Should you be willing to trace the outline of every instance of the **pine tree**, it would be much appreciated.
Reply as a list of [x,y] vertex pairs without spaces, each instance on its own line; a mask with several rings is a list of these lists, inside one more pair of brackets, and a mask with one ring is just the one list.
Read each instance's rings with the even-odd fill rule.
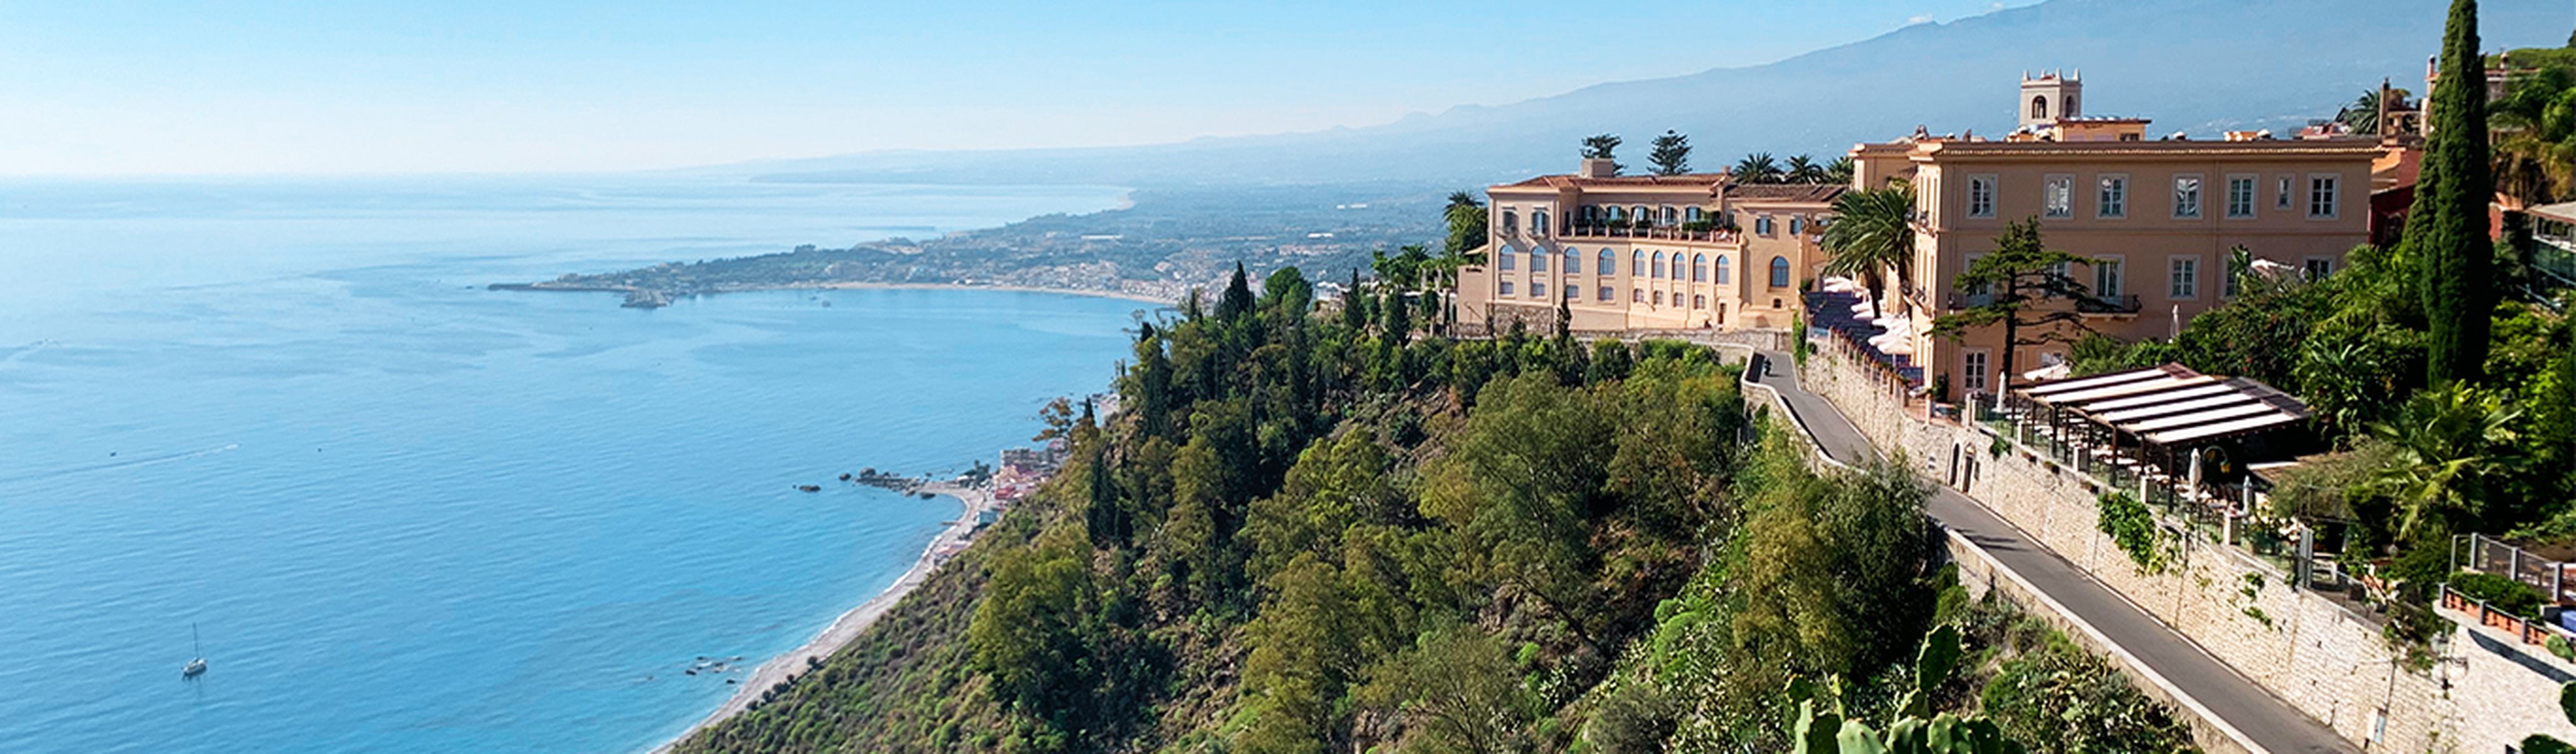
[[2474,0],[2454,0],[2444,34],[2440,81],[2427,101],[2432,115],[2422,167],[2400,245],[2417,270],[2417,289],[2429,327],[2428,379],[2432,383],[2481,379],[2489,345],[2490,319],[2495,302],[2488,208],[2493,192],[2483,70]]
[[1248,283],[1248,276],[1242,263],[1238,261],[1231,279],[1219,302],[1216,314],[1220,320],[1231,322],[1248,315],[1253,311],[1255,300]]
[[1582,153],[1584,158],[1614,160],[1612,167],[1614,174],[1624,172],[1626,166],[1615,163],[1615,150],[1624,140],[1613,134],[1604,133],[1585,138],[1582,143],[1583,148]]
[[1688,159],[1691,149],[1686,136],[1669,129],[1666,133],[1653,140],[1650,161],[1653,165],[1655,174],[1664,176],[1681,175],[1688,172]]

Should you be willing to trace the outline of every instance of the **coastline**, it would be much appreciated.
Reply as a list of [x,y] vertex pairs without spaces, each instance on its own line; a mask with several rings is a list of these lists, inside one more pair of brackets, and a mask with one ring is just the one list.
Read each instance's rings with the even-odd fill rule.
[[652,754],[667,754],[688,737],[748,710],[764,691],[805,673],[810,659],[826,659],[858,637],[945,562],[937,553],[948,546],[969,541],[976,528],[976,520],[983,511],[996,507],[991,490],[944,481],[923,485],[918,492],[957,498],[964,508],[954,523],[935,536],[912,566],[882,592],[837,617],[833,622],[801,646],[763,662],[721,706],[671,739],[651,749]]
[[795,284],[780,286],[772,290],[815,289],[877,289],[900,290],[980,290],[1071,295],[1125,300],[1167,306],[1176,306],[1178,302],[1161,297],[1120,291],[1056,288],[1039,286],[914,283],[835,282],[805,285]]
[[[1120,291],[1032,286],[941,283],[894,283],[843,281],[839,282],[799,282],[732,288],[679,295],[707,295],[769,291],[859,289],[906,290],[956,290],[1040,293],[1115,299],[1165,306],[1177,306],[1178,299]],[[646,289],[620,286],[562,285],[549,281],[536,283],[498,283],[487,285],[488,290],[551,292],[598,292],[632,294],[645,293]]]

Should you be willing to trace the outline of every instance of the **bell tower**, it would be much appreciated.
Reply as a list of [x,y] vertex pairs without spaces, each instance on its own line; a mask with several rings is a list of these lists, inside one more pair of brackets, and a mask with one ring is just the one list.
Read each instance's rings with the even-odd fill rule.
[[2035,78],[2025,71],[2020,84],[2019,103],[2020,116],[2018,122],[2023,129],[2054,124],[2059,120],[2081,117],[2081,98],[2082,86],[2079,72],[2069,71],[2062,74],[2051,70]]

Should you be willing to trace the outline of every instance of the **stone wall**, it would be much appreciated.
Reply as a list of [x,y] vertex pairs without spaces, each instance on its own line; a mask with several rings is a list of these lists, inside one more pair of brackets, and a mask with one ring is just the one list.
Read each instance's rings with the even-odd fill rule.
[[2190,728],[2194,741],[2209,754],[2268,754],[2247,746],[2246,739],[2217,716],[2079,617],[2032,586],[1969,539],[1951,531],[1946,539],[1949,558],[1958,568],[1959,581],[1972,595],[1981,597],[1992,592],[2053,627],[2088,652],[2110,659],[2117,668],[2138,682],[2131,684],[2147,697],[2178,712],[2177,718]]
[[2382,637],[2381,622],[2323,594],[2292,587],[2283,570],[2240,550],[2166,527],[2179,552],[2163,573],[2145,573],[2097,527],[2099,493],[2091,480],[2013,443],[2001,457],[1989,453],[1997,438],[1989,430],[1926,417],[1926,408],[1875,370],[1830,352],[1819,352],[1800,371],[1803,386],[1835,403],[1871,441],[1937,481],[1951,481],[1946,462],[1953,452],[1976,455],[1975,474],[1954,485],[2010,523],[2259,685],[2367,751],[2501,752],[2533,731],[2576,740],[2576,729],[2557,712],[2557,684],[2576,677],[2576,664],[2462,630],[2455,633],[2432,668],[2414,671]]

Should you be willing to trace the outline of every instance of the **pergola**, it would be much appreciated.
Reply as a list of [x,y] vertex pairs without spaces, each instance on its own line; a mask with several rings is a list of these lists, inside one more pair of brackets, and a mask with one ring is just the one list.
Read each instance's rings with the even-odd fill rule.
[[2312,412],[2298,399],[2253,379],[2206,376],[2177,363],[2158,367],[2040,382],[2011,389],[2003,399],[2002,413],[2012,421],[2023,442],[2048,448],[2054,456],[2125,489],[2134,484],[2142,500],[2154,500],[2150,492],[2161,487],[2165,501],[2209,500],[2191,466],[2194,451],[2223,443],[2236,443],[2256,435],[2300,429]]

